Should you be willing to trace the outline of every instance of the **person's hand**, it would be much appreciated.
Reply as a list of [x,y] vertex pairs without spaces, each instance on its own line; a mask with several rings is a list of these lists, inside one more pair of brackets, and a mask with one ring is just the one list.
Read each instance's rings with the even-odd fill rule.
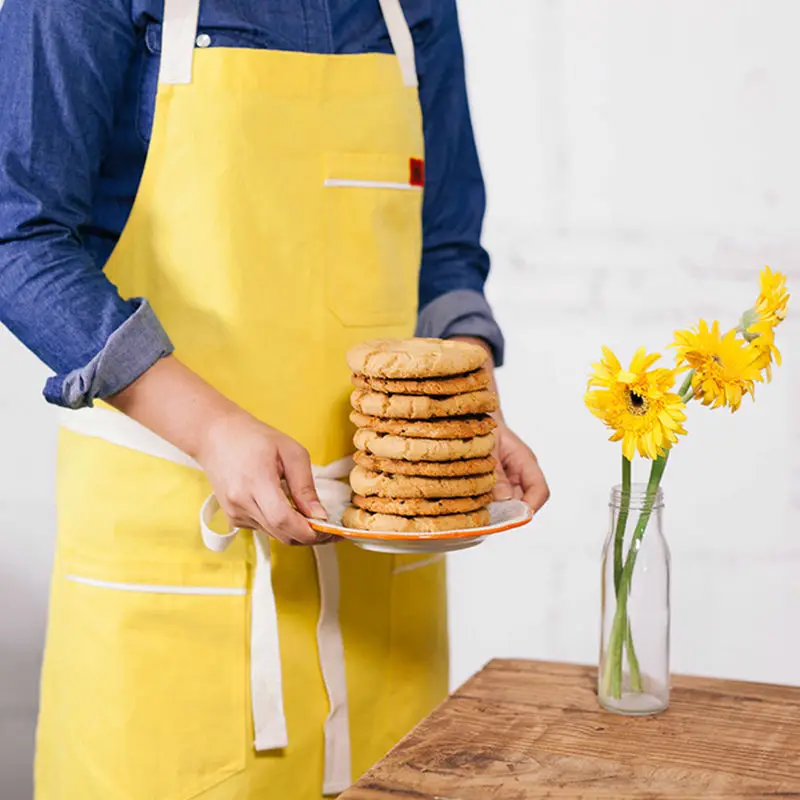
[[[550,496],[550,491],[537,459],[532,451],[506,424],[502,411],[498,409],[493,415],[497,422],[495,456],[497,463],[497,482],[494,492],[494,500],[501,501],[515,499],[524,500],[535,513],[546,503]],[[455,339],[479,346],[485,350],[491,359],[492,353],[491,349],[485,341],[473,337],[457,336]],[[489,360],[491,375],[490,389],[497,393],[493,362]]]
[[546,503],[550,496],[550,491],[537,459],[532,451],[504,422],[500,421],[496,432],[497,444],[495,455],[498,463],[497,468],[498,479],[494,492],[495,500],[519,499],[524,500],[535,513]]
[[[284,544],[318,544],[331,538],[313,532],[306,518],[325,520],[326,514],[314,487],[310,458],[306,450],[292,438],[266,425],[239,408],[214,420],[207,430],[197,454],[197,459],[210,481],[221,507],[231,524],[242,528],[262,530]],[[293,508],[283,488],[284,482],[297,510]]]
[[[139,422],[200,463],[210,481],[218,500],[230,523],[238,527],[261,530],[286,544],[320,544],[334,537],[318,536],[311,528],[306,518],[325,520],[326,515],[315,490],[308,453],[293,439],[259,421],[229,400],[172,355],[158,361],[132,384],[108,400],[116,408]],[[297,510],[293,507],[284,490],[284,483]]]

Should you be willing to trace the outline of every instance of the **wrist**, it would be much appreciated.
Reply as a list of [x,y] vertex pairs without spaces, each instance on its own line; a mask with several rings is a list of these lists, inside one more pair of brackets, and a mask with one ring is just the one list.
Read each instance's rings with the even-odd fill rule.
[[194,424],[194,429],[189,446],[191,452],[187,453],[205,468],[212,454],[219,451],[219,443],[230,438],[230,431],[235,425],[237,420],[244,412],[232,403],[231,406],[222,405],[205,409],[197,418]]
[[246,413],[173,356],[169,356],[157,362],[130,386],[109,400],[111,405],[144,425],[197,461],[201,460],[210,436],[236,415]]

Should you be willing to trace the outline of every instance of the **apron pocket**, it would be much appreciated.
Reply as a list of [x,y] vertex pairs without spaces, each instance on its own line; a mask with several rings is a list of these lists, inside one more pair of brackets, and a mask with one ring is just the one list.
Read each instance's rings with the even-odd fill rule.
[[324,186],[324,207],[326,248],[325,285],[328,307],[346,327],[377,327],[414,324],[418,302],[418,281],[422,243],[422,183],[421,161],[390,154],[329,154],[326,159]]
[[[91,796],[125,797],[134,800],[188,800],[245,768],[247,745],[247,601],[243,567],[241,581],[225,586],[203,586],[202,569],[185,571],[195,579],[139,583],[103,580],[71,572],[59,579],[57,618],[49,646],[56,684],[61,685],[59,730],[64,734],[63,747],[69,752],[61,782],[65,789],[97,789]],[[141,570],[149,579],[157,570]]]

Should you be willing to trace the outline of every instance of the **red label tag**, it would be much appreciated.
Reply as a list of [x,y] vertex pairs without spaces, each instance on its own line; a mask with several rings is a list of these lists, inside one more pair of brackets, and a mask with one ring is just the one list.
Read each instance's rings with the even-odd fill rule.
[[411,158],[409,163],[410,167],[410,175],[409,182],[411,186],[416,186],[420,187],[424,186],[425,180],[425,171],[424,160],[416,158]]

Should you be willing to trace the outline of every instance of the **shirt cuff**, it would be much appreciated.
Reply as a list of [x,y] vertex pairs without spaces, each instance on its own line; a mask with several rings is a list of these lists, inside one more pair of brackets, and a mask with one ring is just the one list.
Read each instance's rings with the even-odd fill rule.
[[51,377],[46,383],[43,394],[48,402],[67,408],[76,409],[92,405],[94,399],[112,396],[130,385],[160,359],[172,353],[174,348],[168,336],[149,303],[144,298],[136,298],[132,301],[138,306],[135,312],[112,333],[103,349],[85,366],[68,373]]
[[491,348],[496,366],[502,366],[504,361],[505,341],[502,332],[484,295],[476,291],[460,289],[445,293],[429,303],[420,311],[417,326],[417,336],[428,338],[451,338],[457,336],[475,337],[484,340]]

